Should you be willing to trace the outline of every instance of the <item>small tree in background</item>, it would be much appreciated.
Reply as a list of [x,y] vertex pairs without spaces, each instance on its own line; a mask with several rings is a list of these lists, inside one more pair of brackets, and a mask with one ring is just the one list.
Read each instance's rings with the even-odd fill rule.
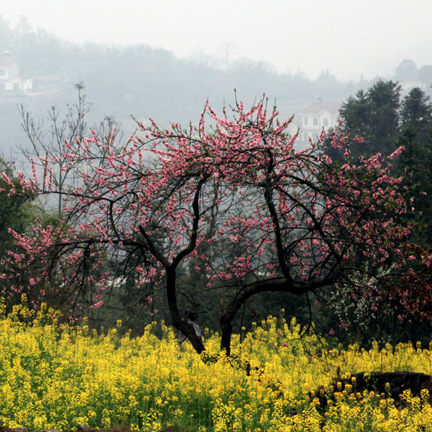
[[[373,295],[386,296],[380,283],[400,274],[407,263],[403,245],[411,227],[395,223],[395,216],[409,211],[399,189],[400,180],[390,177],[391,166],[380,154],[351,163],[349,151],[345,153],[345,163],[336,169],[324,151],[324,137],[304,151],[297,152],[293,147],[297,136],[291,137],[286,133],[290,120],[279,122],[276,107],[269,113],[263,100],[246,112],[241,102],[220,118],[207,104],[197,126],[186,130],[174,123],[169,130],[160,129],[152,120],[150,127],[139,124],[142,137],[134,136],[123,147],[114,146],[116,131],[101,140],[95,132],[88,138],[65,142],[62,157],[40,156],[43,174],[39,181],[36,170],[30,180],[21,175],[21,188],[37,195],[62,195],[64,202],[60,226],[44,228],[35,224],[32,235],[13,233],[23,252],[9,257],[5,267],[16,269],[16,275],[22,278],[33,265],[42,263],[43,271],[29,284],[45,283],[45,296],[73,297],[74,306],[81,309],[86,302],[91,308],[102,306],[105,289],[118,278],[118,272],[98,271],[106,260],[119,265],[125,277],[132,272],[139,275],[138,285],[164,286],[173,325],[188,337],[199,354],[205,348],[191,321],[181,314],[178,305],[178,285],[180,273],[199,277],[204,289],[214,293],[214,302],[220,302],[219,295],[223,290],[226,301],[220,317],[222,332],[222,347],[229,355],[233,319],[247,300],[259,293],[283,292],[289,295],[301,295],[338,284],[349,287],[353,276],[360,281],[359,272],[367,273],[374,284]],[[60,163],[79,167],[80,183],[60,190],[52,175]],[[328,140],[333,148],[347,148],[349,137],[335,133]],[[206,129],[205,120],[208,115],[215,126],[211,131]],[[216,245],[223,245],[222,254],[212,253]],[[28,287],[17,285],[11,288],[17,292]],[[357,266],[359,255],[367,265]],[[390,158],[400,153],[400,148]]]
[[[44,121],[34,119],[30,112],[26,111],[22,104],[19,108],[22,121],[21,127],[30,142],[30,148],[21,146],[19,148],[21,154],[38,169],[43,165],[42,161],[46,158],[56,161],[56,166],[52,173],[54,182],[58,193],[55,198],[57,202],[57,214],[61,217],[63,201],[62,191],[77,180],[76,176],[81,160],[70,161],[64,158],[64,142],[72,142],[77,139],[81,141],[90,134],[90,127],[87,122],[88,115],[92,110],[92,104],[86,101],[86,97],[82,90],[86,89],[81,82],[74,85],[78,97],[77,104],[67,105],[67,114],[61,119],[59,110],[53,106],[48,112],[47,118],[50,130],[44,131]],[[113,118],[107,117],[95,128],[98,132],[100,139],[104,139],[105,135],[118,125]]]

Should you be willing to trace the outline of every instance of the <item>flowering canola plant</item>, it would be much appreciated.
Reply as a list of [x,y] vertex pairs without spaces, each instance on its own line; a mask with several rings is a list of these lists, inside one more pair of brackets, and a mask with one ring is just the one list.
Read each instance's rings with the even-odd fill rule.
[[[432,352],[408,344],[382,349],[361,350],[355,345],[346,350],[330,349],[312,333],[300,338],[301,329],[294,319],[290,322],[272,317],[258,325],[240,341],[239,335],[233,337],[233,358],[220,357],[217,362],[203,361],[189,344],[180,352],[174,332],[163,324],[163,338],[156,338],[150,324],[141,337],[119,336],[116,328],[100,334],[84,325],[76,327],[58,324],[53,311],[43,306],[37,313],[24,306],[15,306],[13,313],[6,316],[3,304],[0,321],[0,419],[9,427],[25,426],[35,430],[46,429],[72,430],[79,424],[107,428],[117,424],[126,424],[143,431],[159,431],[167,425],[183,425],[198,431],[342,431],[349,430],[393,431],[432,430],[432,412],[424,392],[419,399],[406,394],[406,406],[398,410],[392,402],[365,392],[361,397],[339,393],[334,402],[330,401],[326,412],[320,411],[316,398],[309,398],[309,394],[320,386],[329,386],[339,366],[342,372],[407,370],[432,374]],[[218,352],[219,336],[206,331],[207,359]],[[249,363],[249,375],[243,366]]]

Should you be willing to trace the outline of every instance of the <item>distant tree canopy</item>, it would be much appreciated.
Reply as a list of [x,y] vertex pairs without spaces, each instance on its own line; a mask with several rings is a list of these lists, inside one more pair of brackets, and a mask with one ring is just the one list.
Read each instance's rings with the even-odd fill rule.
[[415,80],[418,70],[415,62],[409,59],[404,59],[398,66],[395,71],[395,78],[398,80]]
[[395,80],[414,82],[419,82],[428,86],[432,86],[432,65],[423,65],[418,70],[416,63],[412,60],[408,59],[404,59],[396,68],[395,73]]
[[[264,93],[276,98],[282,114],[288,117],[294,112],[299,113],[319,95],[329,102],[338,102],[357,90],[358,85],[339,81],[326,70],[315,80],[308,79],[303,73],[276,73],[271,65],[246,59],[229,62],[228,67],[225,59],[198,57],[179,59],[172,52],[144,44],[121,47],[91,44],[80,45],[61,40],[43,30],[34,30],[24,17],[16,27],[11,27],[8,22],[0,17],[0,52],[8,50],[16,57],[23,76],[29,78],[54,75],[60,78],[61,92],[48,95],[38,95],[37,101],[32,108],[33,99],[25,101],[26,107],[37,117],[44,117],[47,108],[54,105],[64,104],[71,83],[84,82],[89,98],[94,104],[94,115],[99,119],[107,115],[115,117],[132,134],[135,126],[130,119],[132,112],[137,119],[153,118],[166,125],[175,120],[187,124],[194,114],[202,110],[202,101],[210,98],[220,108],[234,102],[233,89],[248,103],[252,103]],[[40,100],[47,105],[41,109]]]

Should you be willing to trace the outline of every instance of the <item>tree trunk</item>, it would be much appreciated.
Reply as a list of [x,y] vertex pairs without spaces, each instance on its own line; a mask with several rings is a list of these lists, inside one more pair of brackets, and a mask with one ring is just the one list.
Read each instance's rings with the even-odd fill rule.
[[222,331],[221,340],[221,350],[225,350],[227,356],[230,356],[230,345],[232,333],[232,330],[231,317],[225,315],[225,314],[220,318],[220,323]]
[[296,295],[301,295],[331,283],[334,281],[319,282],[297,286],[291,281],[287,282],[282,278],[272,280],[260,281],[243,288],[243,289],[231,303],[227,308],[221,318],[220,323],[222,331],[221,346],[221,350],[225,350],[226,354],[230,356],[230,347],[232,332],[232,321],[240,308],[246,300],[256,294],[264,292],[284,292]]
[[205,348],[200,337],[196,333],[194,327],[188,323],[186,318],[182,318],[179,312],[177,303],[176,292],[176,270],[171,268],[166,269],[167,281],[167,293],[168,303],[174,327],[180,331],[189,339],[197,353],[199,354],[205,350]]

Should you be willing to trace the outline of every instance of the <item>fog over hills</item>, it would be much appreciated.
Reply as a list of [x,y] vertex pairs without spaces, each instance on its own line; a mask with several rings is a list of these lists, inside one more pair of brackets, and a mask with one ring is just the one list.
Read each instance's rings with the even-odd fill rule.
[[[286,1],[274,0],[220,0],[216,2],[208,0],[165,0],[161,2],[146,0],[125,0],[121,2],[113,0],[73,0],[45,0],[41,2],[30,0],[16,0],[9,2],[4,1],[5,7],[0,9],[12,26],[19,24],[20,16],[26,15],[34,29],[41,28],[65,40],[75,43],[103,43],[119,46],[146,44],[154,48],[160,47],[171,51],[179,58],[210,56],[223,62],[249,58],[256,62],[264,62],[272,65],[277,72],[305,73],[309,79],[315,80],[323,70],[327,70],[341,80],[359,80],[361,75],[370,80],[377,75],[391,75],[398,64],[405,58],[410,58],[420,65],[432,63],[431,52],[432,31],[429,23],[432,12],[432,3],[428,0],[349,0],[328,0],[324,2],[293,0]],[[416,47],[422,47],[419,53]]]
[[[303,7],[299,2],[292,2],[291,6],[263,12],[262,4],[257,0],[248,3],[249,7],[236,16],[238,5],[231,7],[236,20],[220,12],[226,2],[219,2],[218,8],[205,2],[205,7],[192,0],[187,0],[181,8],[171,0],[165,4],[165,8],[145,2],[138,9],[135,0],[131,0],[121,9],[117,3],[104,3],[104,9],[90,8],[86,14],[77,15],[81,0],[74,1],[74,8],[60,0],[64,8],[44,9],[26,1],[18,0],[8,11],[8,16],[0,17],[0,55],[16,60],[18,80],[0,92],[0,151],[9,157],[15,144],[26,145],[26,137],[20,130],[21,119],[17,106],[22,105],[37,120],[43,120],[53,105],[64,114],[68,106],[77,102],[77,95],[73,85],[82,82],[87,99],[94,107],[88,115],[88,124],[93,125],[109,115],[121,123],[126,136],[134,131],[136,124],[130,115],[142,122],[151,117],[160,123],[179,122],[185,125],[197,120],[207,98],[215,109],[234,103],[234,88],[239,98],[249,105],[266,94],[272,105],[275,98],[282,117],[297,116],[318,99],[326,103],[341,103],[361,88],[365,89],[379,78],[403,80],[407,86],[420,85],[430,92],[429,72],[421,67],[432,65],[430,35],[425,29],[424,14],[417,14],[418,20],[414,23],[411,11],[402,12],[393,6],[390,16],[381,16],[381,22],[372,12],[362,25],[351,21],[351,34],[345,33],[346,42],[340,38],[350,25],[342,19],[350,16],[347,6],[335,0],[329,1],[320,18],[333,16],[333,25],[322,19],[320,32],[309,25],[299,27],[297,21],[279,20],[282,11],[287,17],[305,13],[304,24],[313,24],[318,18],[311,5]],[[397,68],[403,60],[412,60],[416,72],[403,76]],[[387,32],[400,25],[404,16],[404,26],[392,40],[391,49],[382,49],[389,39]],[[406,32],[405,26],[416,24],[416,35],[400,39]],[[357,17],[365,16],[366,2],[357,4]],[[376,12],[385,10],[388,0],[370,7]],[[347,41],[351,41],[352,57],[343,56]],[[125,11],[137,14],[126,27]],[[257,28],[253,32],[245,23],[246,17]],[[148,17],[161,16],[157,26]],[[218,18],[222,36],[216,39]],[[200,38],[192,36],[199,30],[205,31]],[[290,33],[284,28],[282,22],[290,23]],[[431,6],[419,0],[425,7],[425,13]],[[142,18],[143,8],[147,11],[146,20]],[[183,27],[195,21],[196,27]],[[363,49],[368,55],[358,50],[361,42]],[[47,130],[47,120],[41,130]],[[113,21],[117,12],[117,26]],[[238,33],[230,31],[233,25]],[[70,31],[74,24],[77,31]]]

